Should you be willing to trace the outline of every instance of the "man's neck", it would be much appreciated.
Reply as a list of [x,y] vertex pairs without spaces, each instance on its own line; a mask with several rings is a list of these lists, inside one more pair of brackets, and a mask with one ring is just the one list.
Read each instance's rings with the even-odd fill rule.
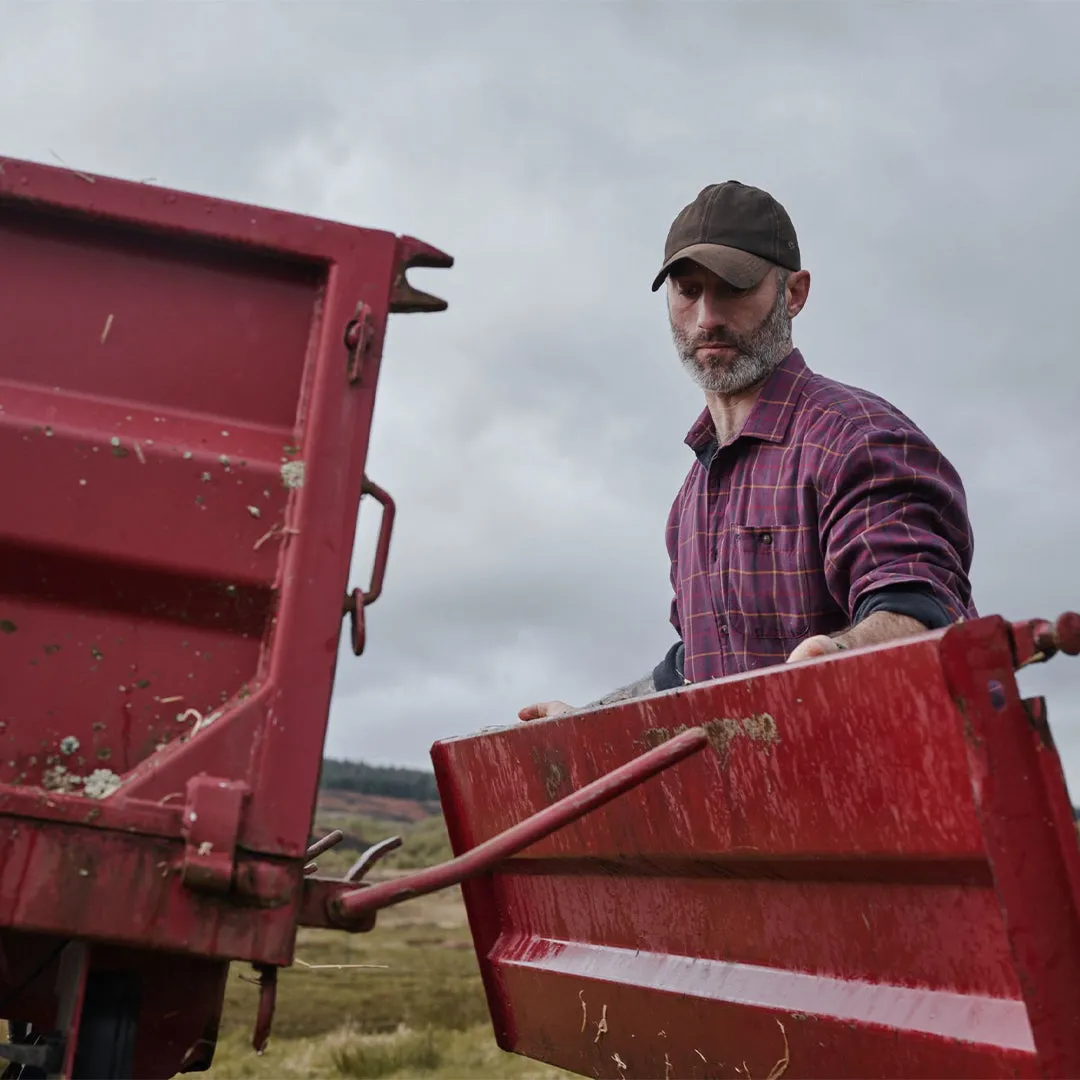
[[[775,367],[765,377],[755,384],[736,393],[728,394],[706,391],[704,395],[719,445],[723,446],[732,441],[738,436],[746,422],[764,386],[776,369]],[[789,340],[785,356],[785,361],[790,355],[794,348]]]
[[714,427],[719,445],[725,445],[736,437],[742,429],[762,389],[763,382],[734,394],[722,394],[706,391],[705,396],[706,402]]

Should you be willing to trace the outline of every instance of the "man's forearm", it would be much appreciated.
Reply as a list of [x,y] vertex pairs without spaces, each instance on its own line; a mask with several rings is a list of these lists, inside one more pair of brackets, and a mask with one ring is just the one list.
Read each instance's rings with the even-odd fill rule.
[[887,611],[877,611],[842,633],[831,635],[838,643],[848,648],[856,648],[878,644],[926,632],[926,627],[914,618]]
[[608,694],[584,707],[584,709],[596,708],[648,695],[656,691],[653,673],[646,676]]

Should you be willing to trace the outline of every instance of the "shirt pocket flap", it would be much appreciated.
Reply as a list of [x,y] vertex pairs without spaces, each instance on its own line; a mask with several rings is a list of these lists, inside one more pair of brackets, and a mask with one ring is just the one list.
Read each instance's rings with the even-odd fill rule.
[[807,542],[805,526],[756,524],[735,526],[730,573],[729,619],[749,638],[766,639],[797,639],[806,635],[811,621],[807,607],[806,559],[802,549]]

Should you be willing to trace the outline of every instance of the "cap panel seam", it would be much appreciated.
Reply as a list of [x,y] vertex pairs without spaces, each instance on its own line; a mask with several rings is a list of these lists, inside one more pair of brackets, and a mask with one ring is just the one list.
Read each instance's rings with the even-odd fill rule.
[[722,185],[714,185],[707,199],[699,230],[699,238],[698,243],[707,243],[711,242],[708,237],[709,227],[709,223],[715,202],[720,193]]

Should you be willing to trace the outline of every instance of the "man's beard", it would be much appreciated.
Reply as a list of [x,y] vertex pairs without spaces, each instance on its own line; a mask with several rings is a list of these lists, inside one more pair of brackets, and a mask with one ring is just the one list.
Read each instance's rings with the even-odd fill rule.
[[[727,395],[738,394],[762,381],[785,360],[791,349],[791,320],[786,307],[786,289],[780,286],[772,308],[756,329],[743,336],[723,328],[690,336],[671,326],[674,342],[684,369],[702,390]],[[695,350],[709,345],[728,345],[736,350],[735,356],[699,358]]]

